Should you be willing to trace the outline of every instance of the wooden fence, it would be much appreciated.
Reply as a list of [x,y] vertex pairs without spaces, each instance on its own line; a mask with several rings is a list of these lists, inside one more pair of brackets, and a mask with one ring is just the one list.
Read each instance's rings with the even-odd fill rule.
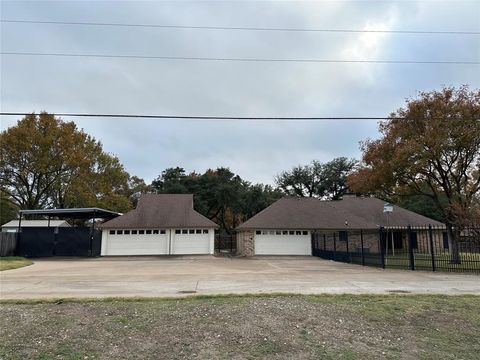
[[0,232],[0,256],[9,256],[14,255],[15,249],[16,249],[17,237],[17,233],[13,232]]

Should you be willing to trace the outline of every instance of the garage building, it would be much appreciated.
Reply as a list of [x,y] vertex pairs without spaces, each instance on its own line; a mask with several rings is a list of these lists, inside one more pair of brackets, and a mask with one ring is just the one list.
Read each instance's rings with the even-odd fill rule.
[[[387,216],[383,211],[384,201],[371,197],[363,197],[352,195],[345,195],[342,200],[325,201],[314,198],[306,198],[288,197],[280,199],[242,224],[237,229],[237,252],[241,255],[247,256],[258,255],[312,255],[312,236],[324,231],[333,232],[339,237],[339,246],[344,245],[348,231],[361,229],[373,235],[365,240],[372,249],[371,242],[377,247],[379,228],[387,226],[393,227],[422,226],[429,224],[441,227],[442,223],[394,205],[394,212]],[[399,240],[395,246],[402,247],[401,241],[405,236],[405,230],[398,232]]]
[[102,225],[102,247],[101,256],[116,255],[179,255],[202,254],[214,254],[215,229],[219,226],[193,209],[193,194],[144,194],[140,198],[135,209]]

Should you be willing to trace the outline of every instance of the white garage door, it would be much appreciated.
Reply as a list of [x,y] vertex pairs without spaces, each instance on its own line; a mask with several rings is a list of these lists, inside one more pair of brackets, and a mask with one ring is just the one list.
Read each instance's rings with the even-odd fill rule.
[[159,255],[168,254],[168,231],[162,230],[109,230],[104,232],[102,239],[102,255]]
[[172,231],[172,250],[171,254],[175,255],[204,254],[211,254],[211,237],[210,232],[214,233],[213,230],[203,229],[177,229],[174,231]]
[[309,231],[304,231],[278,230],[274,231],[264,230],[263,231],[257,230],[255,234],[255,255],[311,255],[311,240]]

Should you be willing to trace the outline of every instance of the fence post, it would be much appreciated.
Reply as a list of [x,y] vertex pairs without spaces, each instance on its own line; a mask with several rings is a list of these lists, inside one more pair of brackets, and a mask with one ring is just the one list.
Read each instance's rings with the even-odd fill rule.
[[432,267],[432,271],[436,271],[435,259],[434,250],[433,233],[432,229],[432,225],[430,224],[428,228],[430,248],[431,254]]
[[363,235],[363,231],[364,230],[360,229],[360,234],[361,248],[362,264],[362,266],[365,266],[364,249]]
[[333,260],[336,261],[336,234],[337,233],[333,232],[333,237],[334,243],[333,241],[334,249],[333,256]]
[[[379,246],[381,258],[381,265],[384,270],[385,268],[385,256],[384,249],[382,245],[382,241],[383,229],[385,228],[381,227],[379,229]],[[388,242],[388,239],[387,240]]]
[[408,244],[409,250],[408,248],[409,254],[409,266],[412,271],[415,270],[414,256],[413,245],[413,241],[412,236],[411,227],[409,224],[407,228],[408,238]]
[[327,234],[323,233],[323,243],[324,247],[323,245],[323,250],[326,251],[326,235]]
[[349,246],[348,231],[346,231],[346,246],[347,258],[348,262],[351,262],[349,250]]

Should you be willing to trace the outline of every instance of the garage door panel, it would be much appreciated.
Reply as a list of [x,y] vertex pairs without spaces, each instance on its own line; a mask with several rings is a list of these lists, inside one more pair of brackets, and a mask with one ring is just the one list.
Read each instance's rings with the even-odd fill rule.
[[106,255],[157,255],[168,254],[168,238],[165,234],[157,235],[109,235],[106,246]]
[[210,254],[210,238],[209,234],[174,234],[172,244],[172,254],[177,255]]
[[301,235],[255,235],[255,255],[311,255],[311,241],[309,236]]

